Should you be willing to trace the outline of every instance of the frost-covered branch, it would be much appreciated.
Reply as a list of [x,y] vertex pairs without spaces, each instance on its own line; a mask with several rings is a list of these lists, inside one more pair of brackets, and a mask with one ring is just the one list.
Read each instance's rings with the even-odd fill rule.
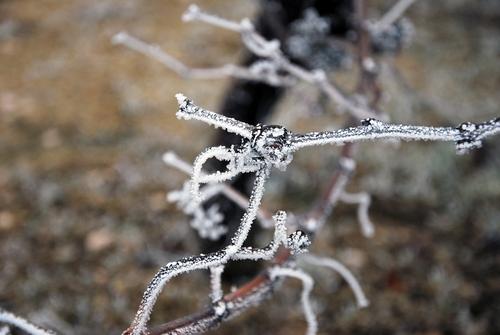
[[483,139],[500,133],[500,117],[481,123],[464,122],[457,127],[435,127],[393,124],[370,118],[362,120],[361,126],[345,128],[333,131],[312,132],[304,134],[294,134],[282,127],[276,126],[262,126],[254,127],[243,122],[211,112],[205,110],[195,105],[187,98],[181,94],[177,94],[179,105],[178,116],[187,119],[196,119],[226,130],[251,140],[251,148],[274,166],[285,167],[291,160],[291,154],[295,151],[305,147],[332,144],[340,145],[368,140],[389,139],[431,141],[446,141],[455,142],[457,151],[461,153],[481,147]]
[[201,108],[193,104],[191,100],[187,99],[183,94],[177,94],[176,97],[179,105],[179,109],[175,116],[180,119],[190,120],[192,119],[204,122],[213,126],[216,128],[220,128],[248,139],[252,139],[252,134],[254,127],[246,123]]
[[457,127],[432,127],[396,124],[392,124],[373,119],[364,119],[361,126],[341,129],[335,131],[315,132],[304,134],[299,134],[292,137],[293,148],[296,150],[304,147],[331,144],[341,145],[347,142],[351,143],[369,140],[386,139],[445,141],[455,142],[457,151],[463,153],[481,147],[484,138],[500,133],[500,117],[486,122],[476,124],[468,122],[463,123]]
[[229,20],[210,14],[203,12],[197,5],[191,4],[184,13],[182,17],[183,21],[187,22],[192,21],[199,21],[207,23],[214,26],[233,31],[240,33],[242,31],[240,23]]
[[218,67],[208,68],[193,68],[186,65],[162,49],[157,45],[148,43],[125,32],[120,32],[112,37],[112,43],[116,45],[122,45],[130,49],[140,53],[155,60],[176,73],[180,76],[187,79],[220,79],[230,77],[255,81],[262,81],[270,85],[277,86],[290,86],[296,82],[288,75],[281,75],[271,63],[264,61],[257,61],[248,67],[244,67],[233,64],[226,64]]
[[232,237],[230,245],[219,251],[205,255],[190,257],[169,263],[161,268],[151,281],[143,295],[143,297],[135,317],[130,327],[124,334],[141,335],[146,330],[146,326],[157,299],[167,282],[172,278],[178,275],[189,272],[202,269],[207,269],[218,266],[223,265],[231,259],[241,248],[246,239],[257,214],[264,191],[264,186],[269,174],[269,168],[264,167],[257,172],[251,196],[250,195],[249,205],[234,236]]
[[326,74],[321,70],[308,70],[291,62],[284,54],[280,48],[280,43],[276,40],[267,40],[256,31],[250,20],[244,19],[239,22],[230,21],[201,11],[197,6],[191,5],[186,13],[184,17],[186,21],[192,21],[196,20],[200,21],[237,32],[241,34],[242,41],[249,50],[256,55],[270,61],[277,70],[275,72],[283,71],[296,79],[307,82],[316,86],[321,90],[339,106],[342,111],[346,110],[358,118],[366,118],[375,115],[368,107],[359,105],[348,98],[328,80]]
[[283,211],[278,211],[273,217],[275,224],[275,228],[273,240],[271,241],[269,245],[263,248],[246,247],[242,247],[233,257],[234,260],[260,260],[258,259],[268,260],[272,258],[275,254],[280,245],[287,245],[286,213]]
[[303,287],[301,295],[301,301],[304,314],[308,325],[306,335],[315,335],[317,331],[318,326],[315,313],[312,308],[310,300],[310,294],[313,288],[314,282],[311,276],[301,270],[284,267],[278,267],[271,269],[270,274],[271,279],[278,277],[289,277],[299,279],[302,283]]
[[310,264],[329,268],[340,274],[343,279],[348,283],[355,296],[358,306],[362,308],[369,306],[369,302],[361,287],[361,286],[352,273],[341,263],[331,258],[320,257],[309,254],[303,255],[301,259]]
[[354,101],[342,93],[328,78],[323,70],[308,70],[291,62],[284,54],[280,48],[280,43],[276,40],[267,40],[256,31],[250,20],[244,19],[238,22],[228,20],[204,12],[195,5],[191,5],[183,16],[184,21],[199,21],[239,33],[244,44],[251,52],[264,59],[256,62],[247,68],[232,64],[228,64],[220,67],[203,69],[190,68],[163,50],[159,46],[147,43],[124,32],[120,32],[113,37],[112,42],[129,48],[154,59],[158,61],[181,76],[186,78],[213,79],[229,76],[242,79],[261,81],[274,86],[287,86],[295,84],[298,80],[306,82],[316,86],[338,105],[340,112],[347,111],[358,119],[371,117],[375,114],[369,107]]
[[[3,324],[10,325],[18,328],[22,330],[31,335],[55,335],[56,333],[52,331],[44,329],[40,327],[33,324],[27,320],[14,314],[0,308],[0,325]],[[8,332],[8,327],[7,330]]]

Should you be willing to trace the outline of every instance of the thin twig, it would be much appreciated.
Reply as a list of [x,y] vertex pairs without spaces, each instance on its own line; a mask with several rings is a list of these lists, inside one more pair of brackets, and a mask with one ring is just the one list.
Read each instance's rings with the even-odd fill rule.
[[344,280],[348,283],[354,294],[358,305],[361,308],[367,307],[369,304],[369,302],[361,287],[359,283],[352,273],[348,269],[348,268],[338,261],[332,258],[320,257],[310,254],[306,254],[299,258],[310,264],[329,268],[335,271],[341,275]]

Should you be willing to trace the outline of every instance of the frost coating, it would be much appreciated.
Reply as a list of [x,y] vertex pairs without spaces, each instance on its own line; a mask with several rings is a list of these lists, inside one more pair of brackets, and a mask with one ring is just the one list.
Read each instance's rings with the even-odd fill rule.
[[455,142],[457,151],[463,153],[480,147],[484,138],[494,135],[500,132],[500,117],[480,124],[465,123],[456,128],[450,127],[434,127],[418,126],[386,123],[375,119],[370,118],[362,120],[362,126],[340,129],[335,131],[315,132],[293,135],[292,142],[295,149],[311,146],[331,144],[342,144],[348,142],[357,142],[366,140],[385,139],[420,140],[443,141],[451,141]]
[[183,95],[179,93],[175,95],[179,105],[179,109],[176,115],[180,119],[190,120],[191,119],[202,121],[217,128],[219,127],[248,139],[252,138],[252,133],[253,127],[243,122],[238,121],[232,118],[229,118],[219,114],[205,110],[193,104],[191,100],[188,99]]

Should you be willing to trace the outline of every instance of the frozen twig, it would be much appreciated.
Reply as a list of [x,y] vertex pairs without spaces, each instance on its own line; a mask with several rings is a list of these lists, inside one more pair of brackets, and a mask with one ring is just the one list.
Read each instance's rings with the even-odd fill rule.
[[303,255],[301,259],[310,264],[329,268],[335,271],[340,274],[343,279],[348,283],[354,294],[358,305],[361,308],[369,306],[369,302],[361,287],[359,283],[350,271],[341,263],[331,258],[320,257],[309,254]]
[[0,335],[10,335],[10,331],[9,327],[5,326],[1,326],[3,327],[0,327]]
[[346,203],[358,205],[357,212],[358,220],[360,224],[362,232],[364,236],[369,238],[373,237],[375,229],[373,224],[369,217],[368,212],[371,201],[370,195],[366,192],[354,193],[349,193],[344,191],[340,196],[340,200]]
[[180,260],[169,263],[161,268],[151,281],[143,295],[143,297],[135,317],[129,329],[123,334],[142,335],[145,330],[153,308],[159,295],[168,281],[172,278],[178,275],[196,270],[207,269],[227,263],[241,248],[246,239],[257,214],[264,191],[264,186],[269,174],[269,168],[265,167],[256,173],[256,177],[252,193],[250,197],[248,209],[244,215],[238,228],[231,240],[231,244],[220,251],[208,254],[185,258]]
[[301,270],[288,268],[289,267],[277,267],[270,270],[270,275],[271,279],[278,277],[288,277],[295,278],[301,280],[303,287],[301,295],[301,299],[303,311],[308,325],[306,335],[316,335],[318,326],[317,323],[316,316],[312,308],[310,300],[310,294],[313,288],[314,282],[310,275]]
[[191,184],[191,193],[193,201],[199,204],[201,200],[199,192],[200,183],[215,183],[225,181],[230,179],[237,175],[240,171],[236,170],[230,170],[223,172],[218,171],[214,174],[209,174],[201,175],[203,164],[211,158],[215,158],[219,160],[232,161],[234,158],[234,153],[229,149],[223,146],[216,147],[213,147],[206,149],[200,154],[196,158],[193,164],[193,171],[190,186]]
[[218,67],[208,68],[193,68],[186,65],[162,49],[157,45],[148,43],[136,37],[130,35],[126,32],[119,32],[111,38],[114,45],[122,45],[130,49],[140,53],[155,60],[176,73],[180,76],[187,79],[220,79],[230,77],[255,81],[263,81],[274,86],[288,86],[294,83],[293,79],[289,76],[279,74],[275,67],[268,62],[262,61],[256,62],[248,67],[244,67],[233,64],[226,64]]
[[341,145],[347,142],[352,143],[366,140],[387,139],[444,141],[455,142],[457,151],[461,153],[480,147],[484,138],[500,133],[500,117],[486,122],[476,124],[468,122],[463,123],[457,127],[433,127],[393,124],[387,123],[373,119],[364,119],[361,126],[342,129],[334,131],[317,132],[313,132],[305,134],[295,135],[292,138],[293,148],[296,150],[304,147],[331,144]]
[[455,142],[457,151],[461,153],[481,147],[483,139],[500,133],[500,117],[481,123],[464,122],[457,127],[435,127],[393,124],[370,118],[362,120],[360,126],[345,128],[333,131],[313,132],[302,134],[295,134],[279,126],[259,126],[255,127],[228,117],[207,111],[195,105],[189,99],[178,93],[179,109],[177,115],[187,119],[196,119],[226,130],[251,140],[251,149],[258,152],[266,161],[277,167],[285,167],[291,161],[293,152],[304,147],[332,144],[342,145],[346,143],[352,143],[369,140],[388,139],[431,141],[446,141]]
[[236,22],[231,21],[214,15],[205,13],[196,5],[192,4],[188,8],[185,12],[182,17],[183,21],[187,22],[194,21],[198,21],[207,23],[221,28],[237,32],[241,32],[241,24]]
[[238,260],[257,260],[261,259],[268,260],[272,258],[275,254],[277,250],[280,245],[287,245],[286,214],[284,211],[278,211],[273,217],[275,224],[275,230],[273,239],[269,245],[263,248],[243,247],[234,255],[233,259]]
[[0,308],[0,324],[5,324],[14,326],[22,330],[31,335],[55,335],[56,333],[52,331],[46,330],[42,328],[31,323],[27,320],[14,314]]
[[387,29],[399,19],[402,17],[405,12],[413,3],[418,0],[398,0],[394,6],[384,14],[380,20],[376,22],[369,25],[369,29],[373,32],[379,32],[383,31]]
[[205,110],[193,104],[191,100],[187,99],[183,94],[177,94],[176,97],[180,108],[176,114],[178,118],[188,120],[192,119],[202,121],[215,127],[220,128],[248,139],[252,139],[252,134],[254,127],[246,123],[224,116],[220,114]]

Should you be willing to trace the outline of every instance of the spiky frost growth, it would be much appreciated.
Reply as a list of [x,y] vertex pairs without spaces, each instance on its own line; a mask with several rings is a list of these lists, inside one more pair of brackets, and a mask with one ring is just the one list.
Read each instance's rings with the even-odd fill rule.
[[284,267],[277,267],[270,270],[270,277],[273,279],[277,277],[289,277],[299,279],[302,283],[303,287],[301,295],[301,301],[303,310],[307,323],[307,330],[306,335],[315,335],[317,332],[318,326],[315,313],[312,308],[310,300],[310,294],[314,286],[314,282],[311,276],[301,270]]
[[288,247],[293,255],[296,255],[301,254],[307,251],[309,246],[311,245],[311,242],[309,238],[303,231],[299,230],[297,230],[297,231],[293,233],[288,237],[286,242]]
[[331,258],[321,257],[316,256],[308,254],[301,257],[301,259],[310,264],[329,268],[340,274],[343,279],[348,283],[355,296],[358,306],[362,308],[369,306],[369,302],[361,287],[361,286],[354,276],[348,269],[348,268],[338,261]]
[[198,233],[200,237],[212,240],[216,240],[227,233],[227,227],[221,224],[224,219],[223,213],[222,215],[217,204],[212,205],[206,209],[201,206],[205,201],[222,192],[223,185],[209,185],[201,189],[200,194],[200,203],[194,202],[191,195],[191,183],[188,181],[183,184],[183,188],[180,190],[172,191],[167,194],[167,200],[170,202],[175,202],[180,209],[186,214],[192,217],[190,224]]
[[[10,325],[18,328],[31,335],[55,335],[56,333],[52,331],[44,329],[40,327],[33,324],[27,320],[12,313],[7,311],[0,308],[0,325],[3,324]],[[7,332],[9,331],[8,327],[3,328],[7,328]]]

